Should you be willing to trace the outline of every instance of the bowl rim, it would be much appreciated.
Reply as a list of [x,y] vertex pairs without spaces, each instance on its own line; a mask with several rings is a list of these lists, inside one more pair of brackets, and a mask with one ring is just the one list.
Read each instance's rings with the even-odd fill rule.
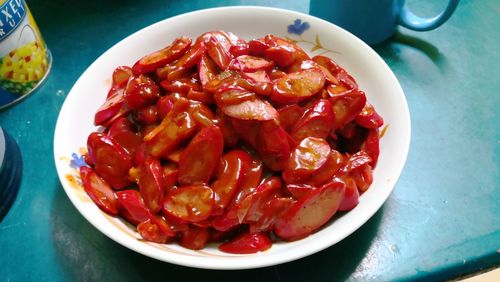
[[[259,253],[251,255],[242,255],[228,256],[229,260],[224,259],[214,263],[211,257],[202,257],[195,259],[191,256],[177,253],[173,257],[161,255],[156,252],[150,252],[148,248],[132,244],[123,238],[95,223],[84,210],[74,195],[69,192],[68,184],[63,181],[65,175],[59,167],[59,161],[60,155],[56,155],[59,142],[57,138],[60,134],[60,123],[62,123],[62,113],[66,112],[66,99],[61,109],[56,124],[54,135],[54,158],[59,179],[66,193],[81,215],[93,226],[112,240],[127,248],[144,255],[162,261],[184,266],[206,269],[214,269],[229,270],[257,268],[281,264],[303,258],[334,245],[356,231],[371,218],[387,200],[394,188],[403,170],[408,154],[411,136],[411,130],[410,115],[406,98],[399,82],[395,75],[389,67],[375,51],[360,39],[343,29],[329,22],[301,12],[279,8],[256,6],[228,6],[213,8],[203,9],[181,14],[164,19],[140,29],[120,40],[94,60],[74,83],[66,98],[70,95],[77,84],[96,64],[112,50],[120,47],[121,43],[130,38],[171,21],[175,21],[181,18],[190,17],[210,13],[217,13],[244,10],[251,10],[255,13],[262,12],[275,12],[301,18],[305,21],[316,22],[329,27],[336,32],[340,32],[350,40],[363,47],[363,51],[369,52],[371,57],[380,65],[388,70],[389,79],[395,82],[396,89],[401,95],[404,106],[402,110],[406,123],[405,131],[401,140],[404,153],[396,165],[398,169],[390,183],[386,183],[387,188],[383,193],[383,201],[378,202],[369,209],[369,213],[361,220],[357,221],[349,230],[344,230],[336,236],[337,240],[333,240],[311,244],[299,252],[290,252],[285,256],[279,254],[272,256],[275,260],[261,259],[266,253]],[[238,261],[236,264],[230,261]]]

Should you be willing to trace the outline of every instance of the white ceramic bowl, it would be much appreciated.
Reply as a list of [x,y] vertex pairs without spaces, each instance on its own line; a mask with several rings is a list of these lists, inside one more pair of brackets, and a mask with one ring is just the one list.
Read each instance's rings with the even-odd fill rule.
[[[308,15],[287,10],[259,7],[227,7],[198,11],[169,18],[136,32],[118,43],[97,59],[81,76],[75,84],[63,105],[56,126],[54,141],[55,162],[60,180],[69,198],[82,215],[100,231],[123,246],[150,257],[175,264],[208,269],[245,269],[274,265],[302,258],[329,247],[351,234],[367,221],[386,201],[397,181],[406,160],[410,139],[410,119],[406,99],[396,77],[382,59],[367,45],[346,31],[330,23]],[[95,128],[92,123],[94,114],[104,100],[110,85],[110,77],[115,67],[121,65],[131,65],[139,58],[148,53],[164,47],[177,37],[187,35],[193,38],[207,31],[223,30],[232,32],[245,39],[257,38],[269,33],[299,41],[299,45],[312,55],[322,53],[333,58],[357,79],[361,89],[365,91],[369,100],[384,118],[388,128],[381,142],[381,152],[378,164],[374,172],[374,181],[370,189],[363,194],[357,207],[343,216],[333,221],[319,231],[299,241],[275,243],[272,248],[264,252],[250,255],[234,255],[220,252],[215,245],[199,251],[188,250],[175,244],[162,245],[138,240],[139,235],[120,220],[106,215],[89,199],[79,184],[78,174],[71,164],[78,161],[78,152],[85,146],[87,137]],[[318,39],[322,47],[310,53]]]

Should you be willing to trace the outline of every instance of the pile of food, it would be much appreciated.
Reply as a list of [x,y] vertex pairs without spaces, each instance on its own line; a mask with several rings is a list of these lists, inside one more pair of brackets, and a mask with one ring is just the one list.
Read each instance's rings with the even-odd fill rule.
[[120,66],[114,71],[111,88],[104,103],[95,114],[95,124],[100,127],[88,137],[85,160],[88,165],[80,168],[82,183],[88,195],[106,213],[121,217],[135,227],[144,240],[160,243],[176,241],[185,248],[200,249],[210,242],[221,242],[219,250],[231,253],[252,253],[266,250],[277,240],[293,241],[305,237],[321,228],[338,211],[348,211],[358,204],[359,195],[368,189],[373,180],[372,173],[379,155],[379,130],[384,121],[369,103],[353,77],[331,59],[324,56],[311,57],[302,49],[288,40],[272,35],[246,41],[229,32],[215,31],[203,34],[193,41],[186,37],[177,38],[169,46],[141,58],[132,67]]

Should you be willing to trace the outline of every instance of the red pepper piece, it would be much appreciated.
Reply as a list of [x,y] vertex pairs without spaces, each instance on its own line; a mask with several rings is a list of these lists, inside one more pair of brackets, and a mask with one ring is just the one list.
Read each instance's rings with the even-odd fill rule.
[[271,248],[272,243],[268,236],[263,233],[256,233],[252,234],[248,233],[242,233],[231,240],[224,243],[219,246],[219,250],[223,252],[237,254],[247,254],[261,252]]

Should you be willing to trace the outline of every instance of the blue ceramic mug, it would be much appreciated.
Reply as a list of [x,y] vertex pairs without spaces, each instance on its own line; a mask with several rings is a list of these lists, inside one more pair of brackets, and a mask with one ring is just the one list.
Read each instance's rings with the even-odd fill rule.
[[14,139],[4,131],[0,125],[0,223],[11,206],[17,194],[21,180],[22,172],[22,157],[18,146]]
[[310,14],[331,22],[349,31],[360,38],[368,44],[374,44],[379,43],[389,38],[395,32],[397,25],[418,31],[426,31],[434,29],[443,24],[452,14],[458,4],[459,0],[449,0],[447,6],[443,12],[432,18],[422,18],[417,16],[408,9],[403,0],[310,0]]

